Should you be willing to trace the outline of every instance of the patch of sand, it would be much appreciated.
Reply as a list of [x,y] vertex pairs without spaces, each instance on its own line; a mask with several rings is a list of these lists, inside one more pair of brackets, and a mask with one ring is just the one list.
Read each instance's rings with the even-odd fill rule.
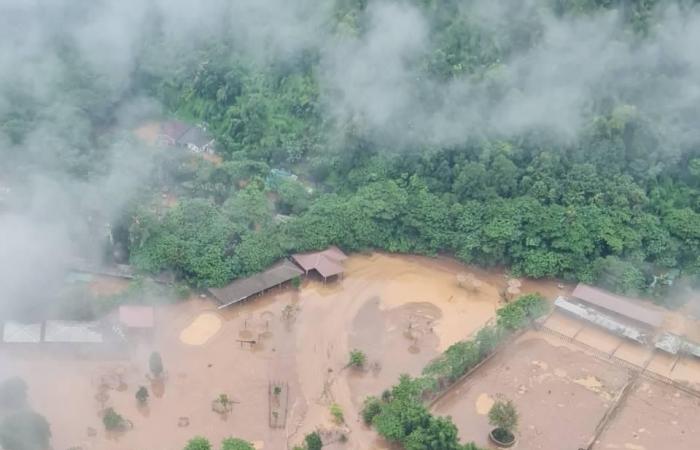
[[592,375],[588,375],[588,376],[581,378],[574,379],[574,382],[590,390],[595,391],[599,391],[603,386],[602,382],[596,377]]
[[215,314],[206,312],[201,314],[187,327],[180,332],[180,340],[187,345],[203,345],[217,333],[222,328],[222,320]]
[[477,414],[482,415],[487,415],[494,403],[494,399],[486,393],[480,394],[475,403],[476,410]]

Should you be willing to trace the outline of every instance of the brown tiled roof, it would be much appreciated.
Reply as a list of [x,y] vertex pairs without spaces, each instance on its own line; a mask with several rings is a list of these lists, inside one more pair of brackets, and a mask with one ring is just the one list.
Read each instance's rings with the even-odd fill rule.
[[238,279],[223,288],[210,288],[209,292],[221,303],[221,307],[225,307],[241,301],[253,295],[261,292],[290,280],[302,274],[302,270],[290,261],[285,259],[271,267],[265,271],[246,278]]
[[323,251],[317,252],[292,255],[292,259],[307,272],[311,270],[316,270],[319,274],[325,278],[343,273],[344,270],[341,264],[347,257],[341,250],[334,246]]
[[633,320],[654,327],[658,327],[663,323],[664,317],[663,313],[659,312],[647,307],[643,306],[642,300],[620,296],[601,289],[581,283],[573,290],[572,297],[583,301],[597,307],[602,308]]

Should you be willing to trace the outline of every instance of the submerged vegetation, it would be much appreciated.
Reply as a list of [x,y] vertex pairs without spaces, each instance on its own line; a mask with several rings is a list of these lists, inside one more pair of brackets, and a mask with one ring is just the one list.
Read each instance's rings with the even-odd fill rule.
[[[500,343],[547,312],[547,301],[537,295],[525,295],[498,311],[499,319],[495,325],[488,325],[481,329],[472,340],[458,342],[452,345],[441,355],[424,368],[422,377],[414,378],[402,374],[399,383],[383,394],[381,399],[369,396],[365,401],[361,414],[365,423],[374,426],[378,433],[390,441],[402,443],[406,450],[479,450],[473,443],[460,444],[456,427],[449,418],[434,417],[424,403],[428,400],[432,399],[491,355]],[[512,434],[517,424],[517,413],[510,403],[504,402],[493,411],[493,420],[497,422],[496,426]],[[505,442],[508,434],[499,432]],[[517,318],[503,321],[502,317]]]
[[[650,296],[672,307],[684,302],[678,286],[698,287],[700,271],[700,63],[700,3],[696,0],[327,0],[206,1],[158,0],[28,2],[16,0],[0,4],[0,219],[0,292],[0,318],[37,323],[49,318],[95,320],[128,299],[154,303],[156,298],[187,298],[195,290],[221,285],[265,268],[289,254],[337,245],[350,252],[369,250],[449,256],[485,267],[506,267],[512,276],[550,277],[591,282],[620,293]],[[506,306],[473,339],[453,344],[415,379],[406,376],[379,397],[367,398],[361,418],[386,438],[411,450],[476,450],[474,444],[461,444],[452,420],[433,416],[424,403],[492,355],[499,345],[547,311],[543,298],[530,294]],[[43,417],[26,409],[26,385],[16,378],[0,386],[0,443],[6,450],[35,450],[49,447],[50,427]],[[133,269],[136,281],[122,294],[91,294],[89,280],[67,280],[82,265]],[[192,148],[164,134],[165,125],[179,122],[206,135],[207,148]],[[148,358],[154,389],[168,380],[159,352]],[[102,418],[105,428],[118,431],[132,424],[109,407]],[[508,430],[515,416],[507,408],[499,410],[499,429]],[[366,354],[355,350],[348,355],[350,367],[366,367]],[[313,432],[304,438],[307,450],[322,448],[321,435]],[[247,442],[229,438],[220,445],[226,450],[250,448]],[[200,436],[186,446],[191,450],[213,448]],[[339,424],[346,419],[338,406],[330,411]],[[176,284],[167,289],[149,279],[171,280]],[[146,404],[149,390],[140,388],[136,399]],[[230,408],[227,396],[217,402]],[[289,323],[295,312],[285,309]]]

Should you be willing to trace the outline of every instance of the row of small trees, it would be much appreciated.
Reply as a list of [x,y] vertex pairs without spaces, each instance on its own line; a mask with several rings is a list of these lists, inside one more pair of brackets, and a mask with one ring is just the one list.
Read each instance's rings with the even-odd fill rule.
[[548,306],[544,298],[538,294],[528,294],[520,297],[515,301],[498,310],[496,324],[484,326],[475,336],[472,340],[461,341],[452,345],[441,355],[424,368],[423,375],[428,378],[438,390],[443,389],[451,384],[491,354],[500,343],[514,332],[522,328],[547,312]]
[[[255,450],[253,446],[250,442],[237,438],[229,437],[222,441],[220,449],[223,450]],[[184,449],[185,450],[212,450],[213,448],[209,440],[201,436],[197,436],[190,440]]]
[[[398,384],[383,393],[380,398],[370,397],[365,400],[362,416],[366,424],[373,425],[379,434],[391,441],[401,443],[406,450],[478,450],[474,443],[463,444],[459,442],[457,428],[449,418],[433,417],[424,404],[425,399],[434,397],[435,393],[449,386],[492,353],[503,340],[547,312],[547,302],[539,294],[529,294],[498,310],[496,324],[485,327],[478,332],[473,340],[459,342],[451,346],[424,369],[423,376],[415,379],[405,375],[401,376]],[[490,421],[497,429],[491,434],[501,442],[509,442],[517,425],[517,413],[512,403],[501,399],[495,403],[489,415]]]

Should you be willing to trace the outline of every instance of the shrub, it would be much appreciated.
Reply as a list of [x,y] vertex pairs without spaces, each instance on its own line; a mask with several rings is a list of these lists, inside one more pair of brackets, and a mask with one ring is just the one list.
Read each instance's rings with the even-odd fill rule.
[[365,365],[366,361],[366,357],[365,353],[357,349],[355,349],[349,352],[349,361],[348,365],[357,368],[361,368]]
[[485,326],[479,331],[475,337],[475,341],[481,358],[482,359],[489,355],[498,345],[502,339],[502,334],[498,327],[490,326]]
[[4,380],[0,386],[0,405],[7,408],[19,408],[25,404],[27,395],[27,386],[24,380],[18,377],[14,377]]
[[301,279],[298,275],[291,280],[291,284],[294,289],[299,289],[299,288],[301,285]]
[[497,324],[503,331],[514,331],[519,329],[526,325],[527,321],[534,320],[543,315],[547,312],[548,306],[544,298],[538,294],[528,294],[520,297],[515,301],[498,310],[497,313]]
[[361,412],[364,423],[368,425],[372,424],[373,420],[377,415],[381,413],[382,409],[382,404],[380,400],[376,397],[370,396],[365,399],[362,411]]
[[160,353],[156,352],[152,352],[149,359],[149,367],[152,374],[156,377],[160,377],[164,371],[163,366],[162,359]]
[[186,284],[182,283],[177,283],[174,288],[174,292],[177,298],[183,300],[189,298],[191,294],[191,290]]
[[211,445],[209,441],[205,438],[200,436],[197,436],[190,440],[187,444],[184,450],[211,450]]
[[120,430],[124,428],[125,422],[124,418],[119,414],[111,407],[105,411],[103,418],[103,422],[105,429],[110,430]]
[[45,450],[49,448],[49,441],[51,436],[50,427],[45,418],[39,414],[32,411],[20,411],[5,418],[0,425],[0,443],[5,450]]
[[253,446],[250,442],[241,439],[233,438],[227,438],[222,441],[221,450],[255,450]]
[[137,400],[140,404],[145,404],[147,401],[149,397],[149,393],[146,387],[144,386],[140,386],[138,390],[136,391],[135,396]]
[[516,430],[518,422],[518,414],[511,400],[498,399],[493,405],[490,410],[488,415],[490,424],[496,428],[496,437],[504,441],[508,441],[512,439],[513,432]]
[[321,450],[323,446],[322,441],[318,432],[314,432],[306,435],[305,440],[306,450]]
[[342,424],[344,421],[344,416],[343,411],[340,405],[339,405],[335,403],[331,405],[330,410],[332,417],[333,415],[334,421],[338,424]]

